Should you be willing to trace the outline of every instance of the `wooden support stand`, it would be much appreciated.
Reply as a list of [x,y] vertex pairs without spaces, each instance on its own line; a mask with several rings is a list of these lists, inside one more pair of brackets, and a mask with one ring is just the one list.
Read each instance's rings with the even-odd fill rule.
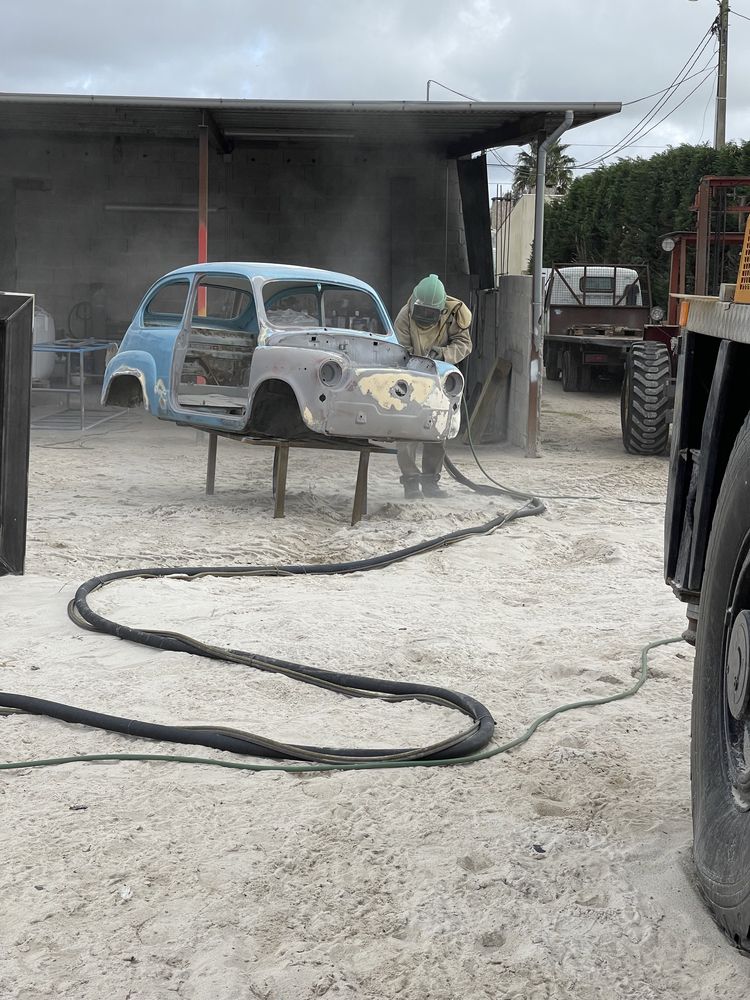
[[368,444],[358,445],[354,443],[333,442],[329,445],[323,445],[314,441],[293,441],[277,439],[266,439],[242,437],[235,435],[221,435],[216,432],[208,432],[208,444],[205,495],[214,495],[218,437],[223,436],[231,437],[244,444],[270,447],[274,448],[272,480],[272,488],[274,500],[274,518],[283,518],[285,511],[285,500],[289,455],[290,448],[302,448],[322,450],[355,451],[359,453],[358,469],[352,510],[351,525],[358,523],[367,512],[369,459],[371,452],[387,450]]

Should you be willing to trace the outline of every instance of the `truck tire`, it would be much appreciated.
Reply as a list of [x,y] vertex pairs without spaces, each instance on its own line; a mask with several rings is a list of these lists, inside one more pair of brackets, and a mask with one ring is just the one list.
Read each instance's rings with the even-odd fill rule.
[[693,681],[691,763],[694,860],[700,889],[717,923],[738,949],[750,953],[750,656],[750,475],[750,418],[739,433],[726,469],[711,531],[701,596]]
[[666,453],[669,435],[671,367],[669,352],[665,345],[657,342],[644,341],[633,344],[626,357],[625,370],[621,394],[621,419],[622,439],[626,451],[634,454],[655,455]]
[[560,351],[556,348],[551,348],[548,353],[548,357],[545,366],[545,370],[546,378],[551,381],[557,381],[561,379],[560,358]]
[[561,377],[563,390],[567,392],[590,391],[592,379],[592,370],[590,366],[583,364],[578,350],[569,348],[562,353],[562,373]]
[[562,367],[561,380],[563,391],[568,392],[572,392],[579,391],[580,385],[582,366],[578,358],[570,349],[566,349],[562,355]]

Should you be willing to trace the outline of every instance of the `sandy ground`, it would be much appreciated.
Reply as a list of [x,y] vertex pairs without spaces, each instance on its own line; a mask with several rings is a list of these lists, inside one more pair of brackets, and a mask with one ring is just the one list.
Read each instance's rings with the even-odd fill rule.
[[[677,644],[654,652],[651,680],[635,699],[559,717],[512,754],[469,767],[290,776],[161,763],[82,764],[0,772],[2,866],[0,872],[0,998],[303,1000],[307,998],[490,998],[599,1000],[741,996],[747,994],[750,966],[727,945],[700,905],[691,873],[688,756],[691,648]],[[532,462],[507,449],[483,448],[482,457],[494,475],[521,488],[594,499],[550,500],[548,514],[389,569],[345,578],[136,582],[118,585],[98,596],[94,605],[124,623],[169,627],[211,640],[319,665],[450,686],[475,695],[494,711],[501,740],[516,734],[536,715],[562,702],[611,693],[631,684],[642,644],[683,630],[683,610],[662,582],[662,508],[617,499],[664,500],[667,460],[629,457],[621,450],[615,394],[577,396],[546,386],[544,458]],[[205,438],[136,413],[104,425],[79,442],[51,432],[35,432],[32,451],[27,576],[0,579],[2,688],[156,721],[219,722],[310,742],[388,746],[437,738],[456,729],[456,716],[440,708],[354,701],[233,666],[150,650],[76,629],[65,615],[76,584],[99,572],[146,565],[325,561],[373,554],[487,518],[508,505],[450,485],[450,500],[405,504],[390,457],[372,459],[370,517],[354,529],[348,523],[355,472],[354,456],[292,453],[285,521],[271,519],[270,452],[220,443],[216,495],[203,496]],[[25,716],[0,718],[3,760],[21,760],[87,752],[174,752],[175,748]],[[470,455],[458,447],[453,457],[470,473]]]

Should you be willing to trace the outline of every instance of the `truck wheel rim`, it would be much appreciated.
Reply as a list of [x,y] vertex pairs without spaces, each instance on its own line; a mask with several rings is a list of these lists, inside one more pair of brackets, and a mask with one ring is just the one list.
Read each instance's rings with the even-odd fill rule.
[[739,571],[735,575],[730,600],[725,617],[723,648],[723,748],[727,774],[735,802],[742,810],[750,810],[750,609],[750,532],[742,547],[743,555]]

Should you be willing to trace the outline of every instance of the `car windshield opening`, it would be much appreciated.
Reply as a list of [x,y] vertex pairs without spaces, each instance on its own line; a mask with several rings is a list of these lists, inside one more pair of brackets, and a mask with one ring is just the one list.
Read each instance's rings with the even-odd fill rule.
[[379,308],[374,298],[366,291],[333,284],[276,281],[265,284],[263,294],[265,310],[270,325],[280,329],[325,328],[360,330],[384,337],[386,332]]

